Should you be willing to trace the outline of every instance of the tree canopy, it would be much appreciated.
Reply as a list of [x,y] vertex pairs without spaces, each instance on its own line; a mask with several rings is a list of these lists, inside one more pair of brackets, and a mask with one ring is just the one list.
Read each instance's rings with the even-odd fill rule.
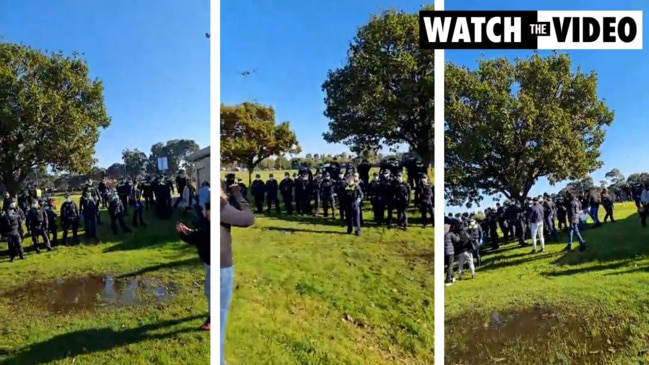
[[0,43],[0,175],[7,190],[14,195],[33,168],[48,166],[56,170],[82,173],[90,171],[95,162],[94,153],[101,129],[109,126],[111,121],[105,108],[103,84],[100,80],[90,78],[88,66],[77,54],[67,56],[61,53],[47,53],[20,44]]
[[481,200],[481,194],[491,195],[501,193],[509,199],[522,202],[538,179],[545,176],[551,184],[566,180],[579,180],[602,166],[599,149],[605,137],[605,127],[612,123],[614,115],[597,95],[597,77],[594,72],[584,73],[578,68],[573,71],[569,55],[554,53],[546,57],[535,53],[528,57],[512,61],[502,58],[479,61],[477,70],[451,63],[447,65],[445,75],[445,196],[450,205],[458,205]]
[[159,142],[151,146],[147,171],[152,173],[157,171],[157,159],[160,157],[167,157],[168,169],[170,173],[175,173],[180,169],[184,169],[187,173],[191,173],[193,170],[193,164],[188,161],[188,157],[192,154],[200,150],[199,146],[194,140],[188,139],[173,139],[175,140],[170,140],[165,143]]
[[144,172],[152,174],[158,173],[158,157],[167,157],[168,167],[168,172],[175,173],[183,168],[190,175],[193,170],[193,164],[188,161],[188,157],[200,149],[199,145],[194,140],[188,139],[175,139],[170,140],[165,143],[159,142],[152,145],[150,151],[149,155],[138,149],[125,149],[122,153],[121,175],[137,176]]
[[221,105],[221,131],[220,142],[222,163],[226,164],[238,162],[244,164],[249,173],[250,178],[255,168],[264,160],[272,156],[281,157],[286,154],[295,154],[300,153],[301,149],[295,133],[290,127],[290,123],[286,121],[277,124],[275,118],[275,110],[271,107],[249,102],[245,102],[234,106]]
[[427,165],[434,162],[434,51],[420,49],[418,15],[391,10],[371,18],[368,24],[360,27],[349,48],[346,63],[343,67],[328,72],[327,78],[322,87],[325,94],[326,109],[324,115],[330,119],[328,131],[323,136],[328,143],[343,143],[356,153],[377,148],[382,145],[393,146],[406,143]]

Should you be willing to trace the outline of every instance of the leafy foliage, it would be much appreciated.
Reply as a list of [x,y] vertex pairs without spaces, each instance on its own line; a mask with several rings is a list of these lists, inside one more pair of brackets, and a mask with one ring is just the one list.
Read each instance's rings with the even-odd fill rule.
[[349,48],[347,62],[343,67],[329,72],[327,78],[322,87],[326,95],[325,99],[326,109],[324,115],[330,119],[329,131],[323,134],[325,141],[332,143],[345,143],[354,152],[374,150],[383,144],[390,146],[406,143],[427,163],[434,163],[434,51],[419,49],[419,34],[418,15],[391,10],[370,19],[369,23],[361,27]]
[[602,166],[599,149],[605,137],[605,127],[612,123],[614,116],[597,94],[597,75],[593,72],[572,71],[570,56],[554,53],[545,58],[535,53],[528,58],[511,61],[504,58],[481,60],[475,70],[453,64],[447,64],[445,76],[445,117],[446,121],[445,142],[445,196],[450,204],[459,205],[469,201],[480,201],[480,193],[491,194],[501,193],[511,200],[524,201],[538,178],[545,177],[553,184],[565,180],[578,180]]
[[221,133],[220,142],[222,163],[226,164],[238,162],[243,163],[251,176],[255,168],[264,160],[272,156],[282,156],[286,154],[296,154],[301,151],[296,135],[290,128],[290,123],[286,121],[276,125],[274,108],[254,103],[246,102],[241,104],[232,106],[221,105]]
[[149,158],[146,153],[143,152],[136,148],[134,149],[126,149],[122,151],[122,159],[124,167],[123,172],[130,176],[135,176],[139,175],[146,170],[149,162]]
[[192,154],[200,150],[199,146],[194,140],[186,139],[173,139],[175,140],[170,140],[165,143],[159,142],[151,146],[151,148],[147,168],[148,172],[153,173],[157,172],[157,162],[159,157],[167,157],[168,168],[171,173],[175,173],[180,169],[184,169],[189,174],[193,169],[193,164],[188,161],[188,157]]
[[103,84],[100,80],[90,78],[87,63],[76,54],[67,57],[61,53],[46,53],[20,44],[0,43],[0,157],[0,174],[8,191],[14,194],[33,168],[40,166],[51,166],[54,170],[81,173],[88,172],[95,163],[93,155],[100,133],[100,129],[110,126],[110,119],[105,108]]

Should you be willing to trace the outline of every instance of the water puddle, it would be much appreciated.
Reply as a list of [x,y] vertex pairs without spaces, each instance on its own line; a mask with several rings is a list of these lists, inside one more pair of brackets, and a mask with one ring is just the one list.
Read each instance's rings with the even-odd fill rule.
[[[564,364],[601,364],[607,356],[619,350],[624,344],[615,328],[611,332],[616,336],[610,336],[590,330],[587,320],[574,311],[566,313],[559,310],[553,311],[537,308],[516,312],[494,312],[484,319],[470,314],[447,321],[445,326],[446,336],[446,348],[445,355],[447,364],[471,364],[484,363],[513,364],[523,362],[529,364],[543,363]],[[565,353],[559,354],[556,350],[560,350]]]
[[108,307],[122,307],[141,304],[160,303],[171,299],[178,290],[178,286],[174,283],[166,283],[160,279],[149,277],[136,277],[124,279],[114,277],[110,275],[101,276],[93,275],[94,276],[64,278],[48,282],[35,282],[2,294],[2,297],[8,300],[17,307],[28,305],[39,307],[53,313],[64,314],[76,311],[85,311]]

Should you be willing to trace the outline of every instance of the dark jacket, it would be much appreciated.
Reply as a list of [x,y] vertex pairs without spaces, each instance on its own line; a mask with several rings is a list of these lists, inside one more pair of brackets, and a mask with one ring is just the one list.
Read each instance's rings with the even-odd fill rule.
[[189,244],[196,246],[200,258],[203,263],[210,265],[210,222],[206,219],[202,219],[199,226],[188,234],[181,233],[180,236],[181,239]]

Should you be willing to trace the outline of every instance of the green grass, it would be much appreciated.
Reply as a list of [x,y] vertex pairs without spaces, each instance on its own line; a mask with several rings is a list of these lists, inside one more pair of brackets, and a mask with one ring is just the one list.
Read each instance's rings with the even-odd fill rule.
[[[107,215],[104,211],[103,225],[98,227],[101,243],[66,247],[59,246],[49,253],[44,251],[38,255],[31,251],[31,238],[26,238],[22,245],[29,250],[25,259],[10,264],[7,257],[0,258],[0,364],[99,364],[204,364],[209,362],[209,333],[196,330],[205,318],[207,302],[203,293],[204,270],[194,248],[175,238],[174,221],[157,221],[150,212],[145,218],[149,226],[135,230],[133,234],[115,236],[110,232]],[[58,294],[54,293],[55,281],[62,278],[79,278],[107,274],[124,277],[126,281],[138,277],[144,280],[156,280],[161,287],[173,290],[172,298],[161,301],[149,300],[153,297],[151,292],[138,292],[143,303],[118,307],[110,306],[95,308],[81,305],[89,299],[89,284],[79,283]],[[1,242],[0,247],[5,250],[7,243]]]
[[[525,364],[636,364],[649,362],[647,351],[649,332],[647,289],[649,264],[649,230],[641,228],[633,202],[615,205],[616,224],[609,223],[600,228],[589,228],[582,232],[589,249],[585,252],[560,253],[568,241],[565,233],[560,236],[560,242],[547,244],[544,253],[530,255],[531,246],[521,247],[513,243],[502,247],[497,252],[483,255],[483,267],[478,270],[477,279],[461,281],[445,289],[445,318],[446,364],[475,364],[477,358],[483,363]],[[600,220],[604,214],[600,208]]]
[[[228,323],[226,357],[229,364],[301,364],[433,364],[433,229],[413,224],[408,231],[380,228],[367,223],[361,237],[346,235],[340,220],[307,217],[302,218],[271,214],[258,216],[253,227],[246,229],[234,229],[235,290]],[[365,210],[364,217],[367,222],[372,220],[371,212]],[[284,176],[282,171],[274,172],[276,177]],[[237,174],[247,181],[245,172]]]

